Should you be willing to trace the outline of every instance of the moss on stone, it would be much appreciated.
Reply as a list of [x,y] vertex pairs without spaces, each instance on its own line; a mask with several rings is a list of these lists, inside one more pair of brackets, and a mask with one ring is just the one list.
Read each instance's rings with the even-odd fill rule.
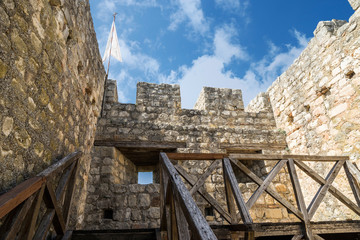
[[10,21],[8,16],[5,11],[1,6],[0,8],[0,21],[3,26],[7,28],[8,27],[10,26]]
[[13,21],[18,25],[22,32],[27,32],[28,28],[28,24],[27,23],[22,17],[17,14],[13,17]]
[[37,156],[42,157],[42,156],[44,152],[44,146],[43,144],[39,142],[35,142],[34,145],[34,151]]
[[14,129],[15,133],[15,139],[17,140],[18,146],[19,144],[22,148],[27,149],[30,147],[31,143],[31,138],[27,131],[25,129],[17,127],[17,128]]
[[36,35],[35,33],[31,33],[31,37],[30,35],[31,39],[32,45],[33,46],[36,53],[36,54],[40,54],[42,51],[42,43]]
[[0,78],[4,78],[5,77],[8,70],[8,68],[6,64],[0,59]]
[[28,51],[27,47],[25,43],[19,35],[17,31],[15,31],[11,33],[11,39],[13,46],[20,54],[21,55],[25,55],[29,52]]
[[49,97],[45,89],[42,88],[40,92],[39,99],[41,104],[45,106],[49,103]]

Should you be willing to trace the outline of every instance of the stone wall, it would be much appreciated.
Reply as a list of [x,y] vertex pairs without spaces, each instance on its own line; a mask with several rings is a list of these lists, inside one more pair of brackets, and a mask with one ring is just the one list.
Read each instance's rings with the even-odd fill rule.
[[[196,104],[197,109],[181,109],[181,103],[179,86],[175,85],[143,83],[138,84],[136,104],[124,104],[117,102],[116,87],[115,81],[108,80],[106,90],[106,100],[103,117],[99,121],[96,138],[99,142],[113,142],[116,146],[116,142],[147,143],[183,143],[185,147],[177,148],[178,152],[226,153],[231,148],[247,149],[260,148],[260,153],[286,153],[285,134],[277,129],[269,103],[265,104],[262,112],[245,112],[241,95],[241,90],[204,88]],[[142,212],[135,205],[144,199],[138,194],[143,194],[144,190],[132,190],[133,188],[144,189],[143,185],[134,184],[127,187],[123,184],[129,183],[125,179],[119,184],[104,184],[101,180],[101,169],[106,167],[109,180],[113,176],[125,171],[121,168],[116,168],[119,173],[114,173],[107,167],[108,163],[113,164],[117,161],[103,153],[96,147],[94,153],[91,174],[87,203],[85,224],[87,229],[93,229],[159,227],[159,219],[155,215],[159,217],[159,202],[147,205]],[[255,222],[271,221],[280,222],[286,222],[293,221],[295,217],[284,209],[267,194],[263,194],[250,212]],[[204,184],[206,191],[210,194],[226,209],[222,166],[218,166]],[[196,179],[210,166],[211,161],[178,161],[177,163]],[[295,205],[295,200],[292,196],[292,189],[286,186],[287,176],[284,168],[270,185]],[[261,161],[244,163],[259,176],[264,178],[274,166],[274,162]],[[247,201],[256,189],[256,184],[251,182],[248,178],[235,169],[239,183]],[[214,210],[214,216],[205,216],[210,224],[226,224],[225,220]],[[210,205],[196,193],[194,197],[203,214]],[[104,211],[111,208],[114,212],[113,219],[105,219]],[[143,166],[136,166],[136,171]]]
[[[359,163],[360,151],[360,57],[360,18],[359,1],[350,1],[354,9],[359,9],[350,17],[349,22],[336,20],[320,22],[314,32],[314,38],[310,40],[308,46],[289,68],[269,87],[266,94],[269,96],[278,128],[286,132],[286,140],[291,153],[300,154],[329,155],[349,155],[351,160]],[[315,217],[319,220],[346,219],[355,218],[354,214],[341,207],[341,203],[334,199],[328,194],[326,198],[326,202]],[[306,186],[306,202],[309,203],[316,192],[319,186],[308,179],[304,173],[300,172],[303,182]],[[342,170],[339,177],[335,181],[335,185],[348,195],[352,195]],[[326,176],[332,164],[314,164],[310,165],[322,175]],[[256,108],[257,100],[254,100],[250,107]]]
[[[207,104],[209,101],[204,98],[204,104],[198,101],[197,105],[202,106],[202,110],[196,109],[181,109],[180,100],[180,92],[178,86],[165,84],[158,85],[149,83],[139,83],[137,91],[141,98],[137,100],[137,104],[124,104],[117,102],[115,81],[108,81],[108,87],[104,112],[104,117],[99,120],[96,139],[101,140],[134,141],[177,142],[186,143],[186,148],[177,150],[187,152],[225,152],[223,145],[230,144],[240,144],[286,145],[284,135],[277,131],[272,112],[264,112],[252,113],[244,112],[242,105],[242,101],[233,104],[230,110],[230,103],[227,108],[222,107],[222,102],[227,100],[224,96],[229,96],[229,102],[234,101],[234,97],[227,93],[230,89],[215,89],[210,91],[219,93],[216,95],[223,100],[212,98],[212,104]],[[238,93],[236,99],[241,95],[241,90],[236,90]],[[206,105],[210,109],[203,109]],[[215,107],[215,103],[221,106]],[[157,93],[159,97],[154,97]],[[167,92],[163,91],[167,88]]]
[[86,181],[90,165],[89,153],[94,140],[95,128],[101,105],[105,72],[103,68],[90,12],[89,2],[85,0],[74,1],[70,0],[5,0],[0,2],[0,144],[0,192],[8,189],[28,178],[38,173],[57,160],[76,150],[82,150],[85,154],[80,163],[80,175],[78,179],[77,194],[79,216],[78,221],[82,220],[81,214],[84,209]]
[[[143,185],[137,184],[137,168],[131,161],[122,155],[120,151],[113,147],[107,147],[99,146],[93,148],[90,174],[88,184],[88,192],[86,202],[86,212],[84,229],[122,229],[145,228],[152,228],[159,227],[160,216],[159,201],[160,200],[159,193],[160,189],[159,184],[153,184]],[[105,211],[111,211],[113,216],[106,216]]]

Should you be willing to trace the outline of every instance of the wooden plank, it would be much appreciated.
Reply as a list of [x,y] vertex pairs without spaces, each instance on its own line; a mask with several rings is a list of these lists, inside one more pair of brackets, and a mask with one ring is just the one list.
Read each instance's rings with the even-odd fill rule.
[[179,234],[179,230],[178,227],[179,223],[177,221],[175,209],[174,196],[177,193],[172,191],[175,188],[171,188],[170,201],[170,205],[171,217],[170,215],[171,221],[171,240],[177,240],[181,239]]
[[160,141],[162,142],[152,141],[127,141],[108,139],[100,140],[102,139],[96,139],[94,142],[94,146],[111,146],[121,148],[131,148],[142,149],[140,148],[149,149],[160,149],[164,150],[169,149],[186,148],[186,142],[166,142]]
[[73,197],[76,183],[76,179],[78,175],[79,167],[79,159],[77,159],[76,164],[73,170],[72,171],[70,178],[68,182],[65,197],[64,202],[62,208],[62,212],[64,220],[65,226],[65,228],[67,228],[69,223],[70,217],[69,218],[70,214],[71,208],[73,201]]
[[55,174],[60,173],[69,166],[75,161],[81,157],[83,153],[81,151],[77,151],[75,152],[70,154],[65,157],[52,165],[37,175],[37,176],[44,177],[48,178]]
[[27,231],[22,231],[19,237],[19,239],[25,239],[29,240],[33,239],[33,237],[35,233],[35,227],[39,212],[45,189],[45,183],[44,183],[41,188],[36,197],[35,204],[30,213],[29,213],[31,217],[29,218],[29,222],[25,222],[27,229],[26,228],[22,229]]
[[287,160],[282,160],[278,162],[265,179],[263,183],[257,189],[252,195],[246,204],[249,210],[252,207],[260,196],[268,187],[274,178],[282,168],[287,162]]
[[[265,191],[270,195],[283,206],[293,213],[301,220],[305,219],[304,218],[302,213],[289,202],[285,199],[278,193],[274,190],[272,188],[268,187]],[[250,170],[243,164],[238,160],[230,158],[231,161],[244,173],[250,178],[257,184],[259,185],[259,186],[263,184],[263,180],[260,178]]]
[[360,171],[356,168],[354,164],[349,161],[346,162],[348,169],[349,167],[349,170],[351,173],[355,178],[358,183],[360,183]]
[[266,144],[262,143],[252,144],[237,144],[221,143],[220,146],[221,149],[231,150],[234,149],[245,149],[243,150],[252,149],[260,149],[258,150],[265,149],[284,149],[288,146],[287,145],[286,143],[278,143]]
[[225,175],[230,184],[235,200],[236,203],[241,214],[242,219],[245,224],[250,224],[253,222],[248,209],[245,202],[243,198],[234,173],[230,163],[230,160],[227,158],[223,158],[223,163]]
[[347,156],[324,156],[304,155],[278,155],[258,154],[229,154],[229,157],[234,159],[243,160],[283,160],[290,159],[306,161],[326,161],[324,162],[330,161],[347,160],[350,158]]
[[[229,213],[224,210],[223,209],[220,205],[210,194],[206,192],[203,186],[201,186],[198,190],[199,194],[223,217],[229,223],[231,223],[231,218]],[[194,185],[196,181],[193,176],[187,173],[181,166],[177,165],[174,166],[174,167],[185,180],[192,186]]]
[[345,161],[342,160],[335,163],[333,167],[328,174],[325,180],[326,180],[325,184],[320,187],[316,194],[311,202],[308,207],[308,212],[310,221],[313,217],[320,204],[324,198],[329,188],[335,179],[339,172],[342,166],[344,165]]
[[161,240],[162,238],[161,237],[161,233],[160,229],[155,229],[156,239],[157,240]]
[[167,153],[168,158],[172,160],[214,160],[221,159],[227,156],[227,154],[219,153]]
[[171,240],[172,236],[172,231],[171,212],[170,205],[168,204],[166,204],[166,225],[167,239],[170,240]]
[[198,239],[217,239],[196,204],[182,181],[180,175],[176,171],[174,167],[165,153],[160,153],[162,162],[165,169],[169,174],[169,178],[172,183],[173,190],[179,194],[179,203],[186,218],[193,235],[194,234]]
[[50,183],[48,182],[47,181],[44,196],[44,201],[48,209],[54,209],[55,211],[55,215],[53,219],[52,220],[54,228],[57,234],[62,236],[63,235],[65,234],[65,229],[66,229],[63,217],[61,210],[58,205],[55,194]]
[[[360,207],[355,204],[348,198],[333,186],[330,186],[329,191],[329,192],[345,205],[350,209],[356,213],[356,214],[360,215]],[[322,185],[326,183],[325,179],[323,178],[312,169],[304,163],[300,161],[295,161],[295,164],[303,171],[309,175],[307,176],[309,176],[317,182]]]
[[301,234],[297,235],[294,235],[291,240],[301,240],[303,237],[303,235]]
[[180,240],[190,240],[190,236],[187,222],[185,217],[181,209],[181,207],[179,203],[179,198],[178,194],[174,194],[174,200],[175,214],[178,232],[178,236]]
[[204,174],[202,174],[195,184],[192,187],[190,191],[191,196],[192,195],[204,184],[206,179],[211,175],[215,168],[216,168],[221,164],[221,160],[219,159],[218,159],[214,161],[206,171]]
[[234,196],[231,189],[231,184],[226,175],[225,171],[223,171],[223,176],[225,188],[225,194],[227,202],[227,207],[230,214],[231,220],[231,224],[238,224],[240,220],[239,219],[241,218],[241,214],[239,218],[238,217],[236,213],[236,205]]
[[304,216],[304,220],[303,220],[305,227],[305,233],[306,239],[310,240],[314,240],[314,239],[311,227],[310,220],[306,207],[304,199],[300,185],[296,171],[293,159],[289,159],[287,163],[288,165],[288,169],[293,188],[295,197],[298,205],[299,210],[300,209]]
[[[0,235],[2,240],[11,240],[16,239],[16,235],[20,232],[21,228],[22,227],[26,227],[22,225],[23,221],[31,206],[35,198],[34,194],[26,200],[23,204],[18,206],[20,208],[15,215],[10,218],[12,219],[6,219],[10,221],[9,222],[5,222],[1,228]],[[7,227],[6,226],[10,227],[7,229],[3,229],[3,227]]]
[[46,237],[51,225],[53,219],[55,214],[55,210],[53,209],[48,209],[44,215],[41,221],[35,234],[33,239],[42,240],[44,240]]
[[348,163],[352,164],[349,162],[347,160],[345,165],[344,163],[344,169],[351,188],[356,202],[359,207],[360,205],[360,190],[358,186],[358,184],[353,177],[348,167]]
[[73,162],[71,166],[67,168],[65,172],[61,177],[61,179],[60,179],[55,193],[57,201],[59,201],[63,196],[65,192],[64,189],[65,191],[66,186],[69,182],[71,174],[76,164],[76,162]]
[[[293,223],[254,223],[253,226],[256,232],[255,233],[256,237],[278,236],[291,235],[302,235],[302,223],[298,222],[297,223],[291,222]],[[348,220],[350,221],[338,221],[316,222],[312,222],[313,234],[326,234],[349,233],[356,233],[360,232],[360,221],[354,221]],[[243,232],[246,225],[240,224],[238,225],[232,225],[228,226],[224,225],[218,227],[234,231],[241,228]]]
[[0,196],[0,219],[4,217],[4,216],[15,208],[40,189],[42,185],[45,180],[41,177],[33,177],[23,182],[8,192],[7,192]]
[[160,202],[160,227],[161,231],[166,231],[167,222],[166,221],[166,208],[167,194],[169,186],[168,181],[169,183],[168,177],[163,168],[162,163],[160,166],[160,185],[160,197],[161,195]]
[[60,239],[63,240],[71,240],[72,238],[73,231],[69,230],[70,231],[66,231],[66,232],[62,238]]

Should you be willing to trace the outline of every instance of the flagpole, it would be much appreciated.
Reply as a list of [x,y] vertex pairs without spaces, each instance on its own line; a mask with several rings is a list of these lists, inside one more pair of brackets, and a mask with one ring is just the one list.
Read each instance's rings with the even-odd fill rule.
[[[113,38],[114,32],[114,28],[112,28],[111,31],[111,40],[110,44],[109,57],[107,71],[106,76],[108,76],[110,64],[111,55],[112,45]],[[115,18],[117,14],[116,11],[113,15],[113,22],[115,22]]]
[[[104,87],[103,97],[102,101],[102,105],[101,110],[100,117],[103,117],[103,115],[105,104],[106,87],[106,85],[108,78],[110,64],[111,54],[112,45],[114,30],[114,28],[112,28],[111,31],[111,39],[109,55],[108,65],[106,74],[105,78]],[[115,24],[115,16],[117,15],[116,11],[113,15],[113,21]]]

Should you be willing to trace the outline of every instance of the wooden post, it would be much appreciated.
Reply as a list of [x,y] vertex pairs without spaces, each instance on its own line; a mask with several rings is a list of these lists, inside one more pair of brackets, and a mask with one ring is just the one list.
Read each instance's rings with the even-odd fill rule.
[[299,208],[303,214],[304,218],[303,223],[304,221],[305,229],[305,233],[306,239],[310,240],[314,240],[314,236],[313,236],[309,218],[304,199],[301,189],[300,185],[296,171],[294,164],[294,160],[289,158],[288,163],[288,168],[292,184],[294,191],[295,197]]

